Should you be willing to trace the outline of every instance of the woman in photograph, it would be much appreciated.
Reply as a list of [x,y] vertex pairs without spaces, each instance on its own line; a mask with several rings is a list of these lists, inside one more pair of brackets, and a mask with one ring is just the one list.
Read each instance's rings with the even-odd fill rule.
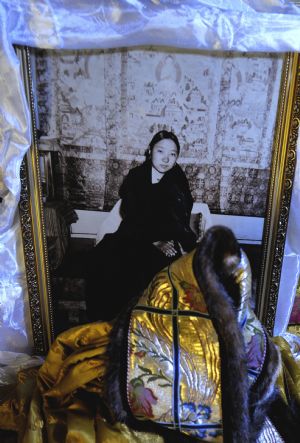
[[177,162],[180,151],[180,145],[178,139],[174,133],[163,130],[154,135],[147,150],[145,162],[141,165],[131,169],[120,187],[119,194],[121,201],[121,210],[122,221],[117,231],[112,234],[106,234],[102,241],[91,252],[87,268],[87,311],[89,320],[109,320],[116,316],[127,304],[129,300],[137,296],[148,284],[156,273],[169,264],[185,252],[189,252],[195,247],[196,237],[190,227],[190,218],[193,202],[187,179],[183,171]]

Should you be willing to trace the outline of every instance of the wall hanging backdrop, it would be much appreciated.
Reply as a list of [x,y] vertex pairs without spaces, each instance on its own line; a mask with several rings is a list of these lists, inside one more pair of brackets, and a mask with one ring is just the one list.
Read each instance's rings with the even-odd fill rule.
[[[11,1],[0,0],[1,29],[0,70],[0,140],[1,144],[0,159],[0,194],[1,200],[0,237],[0,347],[1,351],[31,353],[33,349],[31,322],[18,211],[20,191],[20,164],[31,143],[31,119],[21,75],[20,62],[12,45],[24,45],[44,49],[62,49],[66,50],[118,48],[145,45],[165,46],[191,50],[201,50],[281,53],[300,50],[300,10],[297,2],[279,1],[242,1],[230,2],[207,1],[189,1],[181,3],[176,1],[154,1],[144,2],[134,1],[72,2],[72,6],[66,1]],[[277,334],[285,330],[289,319],[299,273],[300,234],[299,223],[296,218],[296,209],[299,205],[300,171],[296,170],[285,252],[275,328]],[[170,57],[163,61],[157,60],[157,78],[163,82],[162,71],[175,60]],[[64,136],[69,145],[76,145],[69,131],[73,123],[66,119]],[[173,104],[170,96],[170,104],[164,111],[172,116],[179,105],[175,100]],[[180,70],[175,67],[173,81],[177,83]],[[88,204],[103,206],[106,200],[92,201]],[[127,64],[131,70],[134,62],[127,55]],[[155,111],[155,104],[149,105],[149,112]],[[191,91],[194,80],[189,72]],[[249,136],[245,120],[245,139]],[[147,57],[144,53],[143,60],[147,64]],[[197,100],[197,94],[190,100]],[[274,61],[281,57],[276,55]],[[137,52],[137,58],[142,56]],[[270,78],[264,80],[269,83]]]

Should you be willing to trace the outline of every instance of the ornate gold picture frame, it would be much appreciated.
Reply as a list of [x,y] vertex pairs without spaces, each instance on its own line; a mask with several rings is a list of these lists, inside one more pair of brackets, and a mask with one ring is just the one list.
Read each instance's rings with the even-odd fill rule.
[[[295,165],[296,147],[300,114],[300,81],[299,58],[298,54],[289,53],[284,56],[272,152],[272,157],[267,200],[267,205],[263,230],[261,270],[257,288],[256,307],[257,314],[271,335],[274,326],[281,271],[288,220]],[[45,354],[54,338],[54,326],[52,294],[45,229],[36,122],[35,90],[33,84],[33,78],[31,70],[31,50],[27,47],[17,47],[16,51],[21,61],[24,83],[31,112],[32,130],[32,145],[25,158],[21,170],[22,189],[19,208],[20,212],[25,258],[34,347],[37,354]]]

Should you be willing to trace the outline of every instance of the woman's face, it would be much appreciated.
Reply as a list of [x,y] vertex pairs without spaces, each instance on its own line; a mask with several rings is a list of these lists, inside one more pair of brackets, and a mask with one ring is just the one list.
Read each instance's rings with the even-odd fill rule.
[[171,169],[175,164],[178,156],[177,151],[176,145],[173,140],[169,139],[163,139],[156,143],[152,150],[151,158],[153,167],[160,173],[165,173]]

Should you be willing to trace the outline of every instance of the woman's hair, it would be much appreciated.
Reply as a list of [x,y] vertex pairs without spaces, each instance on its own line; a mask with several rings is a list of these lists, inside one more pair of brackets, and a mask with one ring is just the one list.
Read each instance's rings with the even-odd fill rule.
[[168,139],[172,140],[175,144],[177,149],[177,155],[179,155],[180,151],[180,145],[177,136],[172,132],[164,130],[161,130],[155,134],[149,144],[149,146],[146,152],[146,155],[147,159],[151,157],[150,156],[155,145],[160,141],[164,139]]

